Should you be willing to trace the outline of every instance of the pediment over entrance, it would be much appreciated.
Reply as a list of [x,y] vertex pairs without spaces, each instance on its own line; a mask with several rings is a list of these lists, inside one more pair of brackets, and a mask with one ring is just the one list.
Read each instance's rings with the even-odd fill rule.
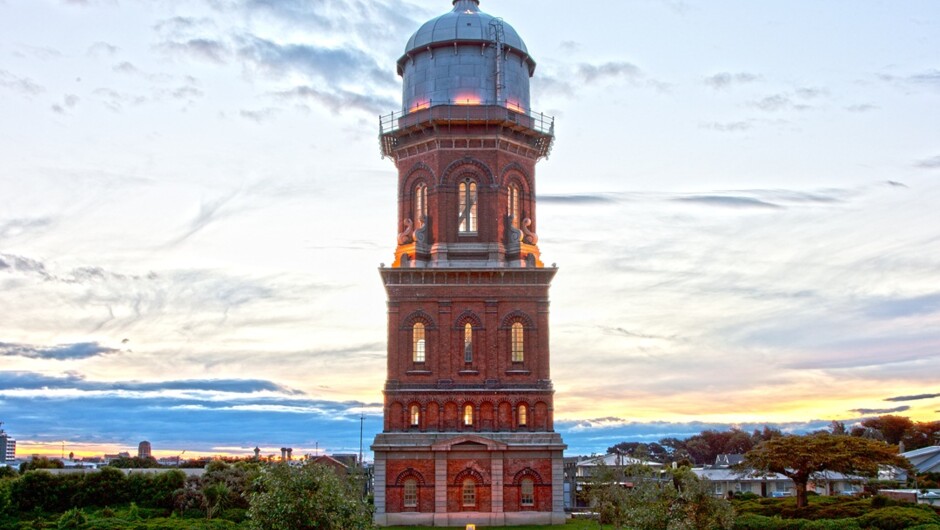
[[506,451],[509,445],[494,440],[474,435],[461,435],[438,442],[432,445],[432,451],[446,451],[466,449],[471,449],[491,451]]

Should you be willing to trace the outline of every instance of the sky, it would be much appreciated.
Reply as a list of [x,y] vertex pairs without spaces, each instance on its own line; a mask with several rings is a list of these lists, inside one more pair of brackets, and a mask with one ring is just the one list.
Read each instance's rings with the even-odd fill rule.
[[[401,90],[394,63],[419,24],[450,9],[449,0],[0,0],[0,422],[18,442],[18,455],[115,452],[149,439],[157,455],[243,454],[258,445],[268,455],[287,445],[297,454],[358,452],[361,420],[365,451],[380,427],[386,332],[385,294],[376,268],[392,261],[396,242],[396,170],[378,151],[378,116],[401,108]],[[934,0],[706,0],[592,0],[588,2],[481,0],[481,10],[502,17],[520,33],[539,65],[532,82],[533,110],[556,116],[556,144],[537,171],[541,257],[561,268],[552,285],[551,346],[556,426],[574,454],[591,454],[623,440],[652,441],[713,428],[777,426],[794,433],[889,412],[936,421],[940,404],[940,6]]]

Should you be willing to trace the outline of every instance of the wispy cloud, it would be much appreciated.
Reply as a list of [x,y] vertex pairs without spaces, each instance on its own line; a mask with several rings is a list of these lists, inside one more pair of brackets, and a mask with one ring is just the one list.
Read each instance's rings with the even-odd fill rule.
[[557,195],[547,194],[545,195],[540,195],[538,199],[542,203],[562,204],[577,205],[606,204],[617,202],[612,196],[607,194],[589,194],[567,195]]
[[207,38],[195,38],[181,41],[174,41],[172,40],[162,43],[160,47],[171,54],[193,58],[219,64],[226,63],[231,54],[229,48],[222,42],[218,40]]
[[931,158],[925,159],[918,161],[915,165],[920,168],[927,169],[936,169],[940,168],[940,156],[936,156]]
[[884,401],[893,402],[902,402],[924,400],[936,398],[940,397],[940,393],[936,394],[924,394],[904,396],[898,396],[884,399]]
[[393,98],[371,94],[363,94],[341,89],[324,90],[311,86],[299,86],[292,89],[275,93],[275,97],[302,103],[310,103],[327,108],[335,114],[352,109],[366,112],[374,116],[397,106]]
[[19,93],[25,95],[33,96],[44,92],[45,88],[36,82],[29,78],[17,76],[5,70],[0,70],[0,88],[5,88]]
[[780,205],[749,197],[721,196],[704,196],[691,196],[676,198],[677,201],[692,203],[697,203],[712,206],[739,209],[747,209],[751,208],[764,209],[780,209],[785,208]]
[[860,415],[875,415],[890,414],[908,411],[912,408],[909,406],[899,406],[899,407],[883,409],[864,408],[854,409],[851,411]]
[[735,73],[725,72],[721,72],[704,78],[704,83],[717,90],[728,88],[734,85],[751,83],[760,80],[761,76],[752,73],[744,72]]
[[709,129],[721,132],[741,132],[749,130],[753,128],[754,122],[750,120],[745,121],[723,122],[710,122],[702,124],[702,128]]
[[287,43],[280,43],[248,34],[238,38],[238,56],[254,72],[268,77],[281,78],[291,73],[300,73],[333,83],[349,81],[365,81],[387,87],[395,86],[394,77],[388,69],[380,67],[374,58],[362,51],[351,48],[330,48],[307,44]]
[[[13,219],[6,221],[0,221],[0,241],[33,232],[50,227],[53,223],[52,217],[41,217],[39,218],[31,218]],[[3,256],[0,254],[0,263],[2,263]]]
[[86,359],[116,353],[120,350],[103,346],[96,342],[59,345],[50,347],[35,346],[22,344],[0,343],[0,356],[7,357],[23,357],[32,359],[55,360],[71,360]]

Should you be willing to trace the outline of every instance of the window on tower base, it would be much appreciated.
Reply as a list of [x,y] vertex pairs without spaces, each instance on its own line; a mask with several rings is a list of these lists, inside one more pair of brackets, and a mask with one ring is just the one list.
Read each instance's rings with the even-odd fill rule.
[[511,332],[511,352],[512,362],[516,363],[520,363],[524,362],[524,328],[522,323],[517,322],[512,325]]
[[459,232],[463,234],[473,234],[477,232],[477,183],[468,178],[459,184],[458,193],[459,210],[458,214]]

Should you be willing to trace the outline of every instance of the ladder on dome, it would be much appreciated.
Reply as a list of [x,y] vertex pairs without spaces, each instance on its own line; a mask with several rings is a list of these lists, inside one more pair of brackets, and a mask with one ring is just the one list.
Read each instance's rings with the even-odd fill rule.
[[495,79],[496,99],[497,105],[504,105],[503,97],[506,86],[504,79],[502,59],[504,54],[505,32],[504,24],[502,18],[494,18],[489,24],[489,29],[490,37],[494,44],[496,50],[495,71]]

